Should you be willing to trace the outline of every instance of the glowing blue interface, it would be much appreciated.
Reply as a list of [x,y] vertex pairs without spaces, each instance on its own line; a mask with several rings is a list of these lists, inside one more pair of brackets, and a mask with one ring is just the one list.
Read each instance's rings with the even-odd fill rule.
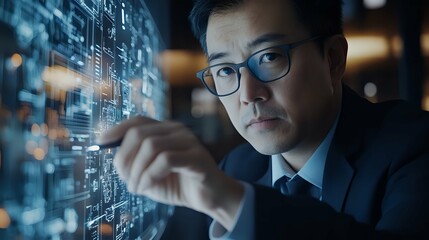
[[160,120],[166,118],[168,85],[164,80],[159,67],[157,57],[163,47],[158,30],[143,0],[0,0],[0,239],[155,239],[159,239],[173,208],[129,193],[124,183],[119,179],[112,162],[116,149],[86,151],[101,133],[123,120],[136,115],[143,115]]

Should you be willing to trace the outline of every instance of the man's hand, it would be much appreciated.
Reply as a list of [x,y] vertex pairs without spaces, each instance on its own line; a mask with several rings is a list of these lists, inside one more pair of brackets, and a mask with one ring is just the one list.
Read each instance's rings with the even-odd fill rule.
[[209,215],[223,225],[226,229],[231,230],[235,216],[244,193],[242,184],[225,175],[218,169],[214,160],[207,150],[203,148],[195,136],[182,124],[170,121],[161,122],[143,117],[136,117],[126,121],[102,134],[98,140],[98,144],[106,144],[123,138],[122,143],[114,158],[114,164],[121,179],[126,182],[130,192],[146,196],[156,201],[172,205],[185,206]]

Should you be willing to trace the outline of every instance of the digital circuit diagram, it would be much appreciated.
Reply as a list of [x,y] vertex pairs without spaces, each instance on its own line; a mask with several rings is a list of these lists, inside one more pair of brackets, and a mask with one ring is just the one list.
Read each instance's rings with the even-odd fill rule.
[[143,115],[159,120],[166,119],[168,112],[168,85],[163,78],[158,62],[158,55],[163,49],[163,42],[144,0],[72,0],[68,1],[52,0],[0,0],[0,239],[89,239],[93,240],[110,239],[120,240],[131,239],[158,239],[173,211],[172,207],[160,204],[143,197],[130,194],[125,185],[119,178],[113,165],[114,149],[95,151],[86,151],[87,147],[93,144],[97,136],[121,121],[137,115]]

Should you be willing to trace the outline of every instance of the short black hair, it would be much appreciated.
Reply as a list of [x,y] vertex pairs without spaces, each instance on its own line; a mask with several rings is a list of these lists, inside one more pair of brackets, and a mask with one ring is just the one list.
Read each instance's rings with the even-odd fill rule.
[[[290,0],[299,21],[305,26],[312,36],[329,36],[337,34],[343,34],[342,9],[342,0]],[[241,4],[247,0],[194,0],[194,5],[189,17],[193,33],[200,43],[203,49],[207,54],[206,36],[208,21],[211,14],[229,10]]]

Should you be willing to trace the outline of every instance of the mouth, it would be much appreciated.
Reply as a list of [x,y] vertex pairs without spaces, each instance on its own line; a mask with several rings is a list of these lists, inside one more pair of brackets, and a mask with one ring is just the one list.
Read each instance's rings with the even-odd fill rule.
[[275,122],[279,120],[279,118],[275,117],[259,117],[251,120],[246,124],[246,128],[253,127],[261,128],[265,128],[269,127],[275,123]]

